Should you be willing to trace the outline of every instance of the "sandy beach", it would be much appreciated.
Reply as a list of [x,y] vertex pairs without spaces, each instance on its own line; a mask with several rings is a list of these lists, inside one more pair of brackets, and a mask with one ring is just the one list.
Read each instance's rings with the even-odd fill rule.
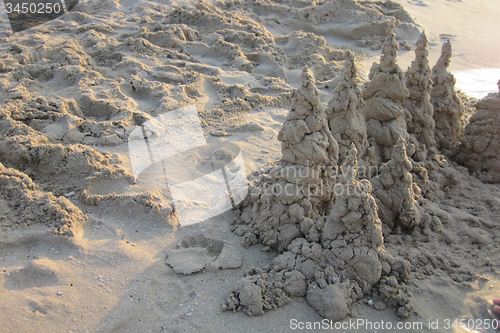
[[492,311],[492,299],[500,296],[500,70],[499,5],[493,0],[170,1],[82,0],[66,14],[46,23],[13,34],[5,5],[0,8],[0,332],[497,332],[499,318]]

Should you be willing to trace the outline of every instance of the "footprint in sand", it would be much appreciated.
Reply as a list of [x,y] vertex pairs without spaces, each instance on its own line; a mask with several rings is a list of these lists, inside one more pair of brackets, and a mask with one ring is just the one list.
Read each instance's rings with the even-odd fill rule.
[[205,270],[212,270],[234,268],[239,268],[242,264],[242,259],[241,252],[235,247],[219,240],[208,238],[202,234],[196,234],[185,238],[178,244],[167,250],[166,255],[166,263],[173,268],[176,273],[187,275]]

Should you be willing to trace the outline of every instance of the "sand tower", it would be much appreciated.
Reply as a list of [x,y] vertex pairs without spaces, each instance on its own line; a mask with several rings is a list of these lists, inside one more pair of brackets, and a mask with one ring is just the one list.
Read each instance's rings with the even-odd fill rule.
[[368,145],[365,120],[363,114],[359,111],[364,105],[363,95],[358,87],[359,82],[358,75],[358,71],[354,55],[349,51],[344,52],[344,64],[336,86],[333,91],[332,99],[330,100],[326,109],[326,115],[329,122],[329,129],[339,145],[339,164],[342,164],[349,153],[351,143],[355,143],[354,144],[360,157],[364,156]]
[[380,162],[385,162],[391,158],[392,150],[396,143],[399,137],[407,138],[407,122],[411,117],[410,112],[403,107],[404,100],[408,98],[409,94],[405,84],[404,74],[397,63],[397,51],[399,46],[395,39],[394,24],[390,23],[387,29],[387,36],[383,48],[380,63],[374,63],[371,68],[369,76],[370,81],[365,84],[363,88],[363,95],[366,104],[362,111],[365,117],[368,137],[377,147]]
[[402,228],[411,229],[420,223],[420,214],[415,197],[415,192],[420,192],[413,180],[411,173],[412,168],[412,164],[407,156],[405,142],[403,138],[399,138],[397,143],[394,148],[391,160],[381,166],[379,171],[379,175],[371,180],[373,188],[373,194],[377,202],[379,216],[384,224],[391,228],[397,227]]
[[434,107],[435,134],[437,142],[438,148],[448,155],[452,155],[457,147],[462,137],[464,130],[464,105],[458,96],[454,86],[456,81],[454,77],[447,69],[449,65],[452,54],[452,49],[450,39],[442,47],[442,52],[440,57],[433,69],[431,78],[432,82],[431,101]]
[[425,145],[428,150],[434,150],[436,146],[436,141],[434,135],[435,125],[433,117],[434,115],[434,108],[430,101],[430,93],[432,85],[431,78],[431,71],[428,60],[427,39],[425,32],[422,33],[416,43],[415,58],[408,70],[406,74],[406,84],[409,94],[409,98],[405,101],[404,106],[409,110],[412,117],[408,124],[408,132],[415,135],[416,138],[420,143]]
[[292,240],[303,235],[309,228],[311,223],[310,219],[326,213],[331,206],[332,191],[335,180],[335,170],[338,159],[338,144],[330,132],[323,107],[321,103],[312,72],[306,67],[302,71],[301,86],[292,93],[291,109],[278,136],[278,140],[282,142],[282,159],[276,166],[251,189],[249,197],[244,203],[244,209],[240,219],[248,225],[240,228],[239,233],[244,234],[244,244],[249,245],[259,241],[267,245],[281,249],[285,248]]

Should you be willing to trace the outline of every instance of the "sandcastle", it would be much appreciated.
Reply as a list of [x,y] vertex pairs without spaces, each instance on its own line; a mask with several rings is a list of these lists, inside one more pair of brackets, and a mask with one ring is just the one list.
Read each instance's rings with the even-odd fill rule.
[[458,96],[454,86],[456,81],[454,77],[447,69],[449,65],[452,54],[451,43],[449,39],[442,47],[442,51],[441,56],[432,70],[432,78],[431,102],[434,107],[435,132],[438,148],[447,155],[453,155],[459,143],[464,131],[465,122],[464,121],[464,106],[461,100]]
[[475,104],[477,112],[472,115],[463,135],[459,153],[457,158],[460,163],[468,167],[470,171],[476,172],[478,177],[483,181],[493,183],[500,183],[500,79],[498,82],[499,89],[499,93],[492,93]]
[[[455,171],[449,169],[439,152],[434,136],[433,106],[430,102],[430,70],[428,65],[425,32],[417,40],[416,58],[405,77],[396,62],[397,45],[393,31],[394,27],[389,25],[380,64],[372,65],[369,82],[364,85],[362,94],[358,89],[355,58],[349,51],[344,54],[345,63],[325,112],[320,103],[312,74],[306,67],[303,72],[301,87],[293,93],[291,110],[278,137],[282,144],[283,159],[253,184],[252,193],[241,206],[242,214],[232,229],[243,238],[243,246],[261,242],[268,246],[263,250],[277,249],[279,254],[270,266],[252,269],[232,290],[223,308],[227,310],[244,310],[251,315],[258,315],[291,302],[292,296],[305,296],[309,304],[323,317],[337,322],[349,314],[352,304],[368,296],[376,298],[378,308],[395,307],[399,316],[407,318],[413,310],[413,301],[407,285],[412,265],[396,252],[386,250],[383,237],[388,237],[390,246],[401,241],[401,235],[423,237],[422,233],[430,234],[430,226],[439,232],[438,212],[427,200],[434,199],[421,196],[430,188],[442,194],[441,187],[452,186],[458,179]],[[312,191],[275,194],[268,189],[286,186],[311,185],[319,184],[324,196],[315,196]],[[312,165],[322,171],[311,177],[290,177],[288,170],[310,170]],[[358,174],[358,161],[364,167],[377,166],[377,175]],[[491,111],[496,95],[477,105]],[[447,82],[436,82],[435,90],[445,90]],[[327,175],[340,164],[340,173]]]
[[250,315],[261,315],[267,310],[282,306],[290,302],[292,296],[306,296],[308,303],[325,318],[335,321],[341,320],[349,314],[351,303],[370,293],[373,287],[379,284],[380,297],[387,303],[398,307],[398,315],[405,317],[411,313],[413,306],[410,295],[405,291],[405,283],[408,278],[411,266],[409,262],[396,258],[385,252],[383,245],[382,226],[377,214],[375,199],[371,195],[371,183],[367,180],[356,181],[357,153],[354,143],[351,148],[341,168],[340,182],[335,185],[337,197],[328,217],[319,217],[312,222],[318,231],[317,239],[298,237],[286,246],[281,254],[275,258],[272,266],[252,270],[234,288],[223,306],[224,310],[244,310]]
[[412,118],[409,112],[402,104],[409,95],[408,90],[405,85],[405,75],[397,63],[397,52],[399,45],[396,41],[394,31],[394,24],[392,23],[387,26],[387,37],[382,50],[382,54],[380,58],[380,63],[374,63],[370,69],[369,80],[363,87],[363,97],[366,104],[362,110],[365,117],[368,137],[377,148],[379,162],[386,162],[391,158],[392,148],[396,143],[399,137],[407,138],[407,121]]

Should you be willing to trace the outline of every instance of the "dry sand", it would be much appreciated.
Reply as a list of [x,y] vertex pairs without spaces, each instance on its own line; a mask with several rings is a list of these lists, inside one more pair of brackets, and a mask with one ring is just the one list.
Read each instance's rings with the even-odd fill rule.
[[[414,45],[423,27],[428,34],[430,67],[439,59],[442,43],[450,36],[454,52],[449,71],[498,67],[499,44],[496,29],[500,13],[494,0],[419,0],[399,1],[409,12],[392,2],[316,1],[198,2],[105,0],[80,2],[72,12],[39,27],[13,34],[2,8],[0,28],[0,284],[0,332],[290,332],[290,322],[319,322],[329,314],[320,292],[279,304],[277,295],[269,296],[271,310],[255,317],[255,302],[244,303],[236,291],[246,273],[254,267],[272,267],[293,238],[263,244],[264,232],[255,228],[255,244],[248,247],[248,229],[235,227],[241,212],[234,209],[200,223],[181,227],[162,174],[155,168],[146,169],[136,180],[130,163],[128,139],[134,129],[166,112],[190,105],[196,106],[207,143],[215,154],[186,156],[168,171],[179,176],[192,164],[201,175],[209,163],[220,167],[235,157],[233,146],[241,148],[249,181],[257,185],[282,157],[282,141],[294,148],[294,131],[279,136],[293,103],[294,88],[299,88],[305,64],[315,76],[317,90],[316,107],[326,109],[324,118],[343,106],[328,103],[334,95],[340,99],[357,85],[337,90],[345,52],[349,48],[364,66],[359,73],[367,79],[371,64],[378,61],[388,22],[395,18],[400,67],[405,72],[416,54],[404,47]],[[360,280],[374,280],[337,312],[342,323],[361,319],[375,323],[422,322],[422,328],[398,330],[408,332],[495,332],[491,329],[475,329],[492,318],[490,300],[500,294],[500,219],[500,185],[490,182],[498,165],[489,166],[491,174],[466,160],[473,154],[485,163],[499,152],[496,141],[484,127],[499,101],[494,95],[482,103],[475,122],[464,130],[470,146],[451,141],[450,147],[436,146],[438,156],[429,164],[416,155],[393,189],[387,189],[382,175],[373,181],[372,200],[365,181],[341,180],[362,188],[366,205],[375,200],[380,218],[362,220],[376,230],[383,224],[384,246],[374,245],[381,259],[373,264],[389,287],[389,271],[403,273],[394,267],[405,260],[412,264],[407,278],[397,276],[405,300],[388,297],[371,271]],[[397,116],[387,119],[380,114],[372,114],[366,133],[355,141],[359,163],[387,163],[380,173],[392,179],[407,159],[407,150],[396,138],[369,159],[367,137],[385,141],[373,126],[378,122],[394,133],[419,136]],[[406,95],[376,94],[374,98],[365,94],[368,110],[379,102],[388,107],[401,110]],[[339,204],[327,200],[322,204],[334,212],[316,207],[309,220],[318,221],[330,215],[330,225],[336,222]],[[343,160],[352,150],[344,141],[348,131],[336,139]],[[382,205],[384,195],[395,199],[407,195],[401,206]],[[326,290],[324,276],[312,276],[306,280]],[[457,319],[473,319],[468,328],[449,327]],[[473,100],[462,95],[466,124]],[[232,308],[245,311],[222,311],[233,294],[237,299]],[[327,138],[330,131],[321,124],[317,132]],[[407,300],[412,306],[408,313],[398,312]],[[416,211],[422,212],[421,224],[410,217]],[[360,327],[359,332],[391,331]],[[440,154],[454,150],[455,161]],[[384,67],[370,76],[384,75]],[[249,287],[243,290],[249,295],[256,290]],[[394,221],[408,221],[398,228]],[[327,331],[357,331],[351,328]],[[459,111],[451,114],[461,121]],[[438,328],[429,326],[439,320]],[[399,157],[390,159],[395,150]]]

